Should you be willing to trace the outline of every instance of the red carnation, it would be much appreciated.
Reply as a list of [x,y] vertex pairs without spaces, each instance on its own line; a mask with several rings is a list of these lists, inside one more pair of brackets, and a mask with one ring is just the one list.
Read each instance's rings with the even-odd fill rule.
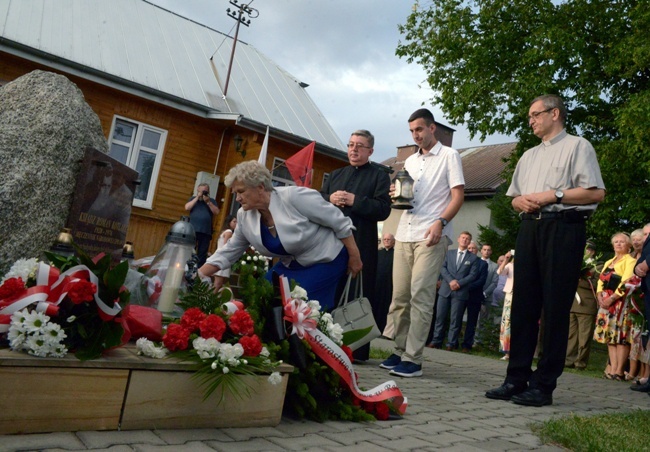
[[210,338],[214,338],[220,342],[226,329],[226,324],[224,320],[219,316],[214,314],[210,314],[202,321],[201,321],[199,326],[200,330],[201,336],[206,339]]
[[25,289],[25,285],[21,277],[14,277],[6,280],[0,287],[0,300],[5,299],[9,299],[17,296],[21,292]]
[[92,301],[97,290],[97,285],[88,281],[82,280],[72,284],[67,294],[71,301],[75,304]]
[[250,336],[244,336],[240,338],[239,343],[244,349],[244,356],[257,357],[261,353],[262,349],[262,345],[261,341],[257,335]]
[[375,412],[374,414],[377,420],[389,420],[390,410],[387,404],[382,402],[380,402],[375,405]]
[[198,308],[194,307],[186,310],[181,319],[180,325],[185,328],[191,332],[194,332],[200,328],[200,323],[208,316]]
[[229,325],[232,332],[237,335],[250,335],[254,334],[254,325],[253,321],[248,312],[242,310],[238,310],[230,317],[229,321]]
[[184,350],[188,348],[190,336],[190,332],[184,328],[179,324],[168,324],[167,331],[163,338],[163,343],[167,349],[171,351]]

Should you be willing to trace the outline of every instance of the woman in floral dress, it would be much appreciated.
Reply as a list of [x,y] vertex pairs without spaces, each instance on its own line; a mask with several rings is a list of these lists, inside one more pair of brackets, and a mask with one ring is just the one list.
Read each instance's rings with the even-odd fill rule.
[[[605,376],[610,379],[625,380],[624,370],[630,350],[632,321],[629,317],[629,308],[625,303],[625,282],[634,275],[633,271],[636,263],[635,259],[630,256],[631,242],[630,238],[627,234],[620,232],[613,235],[611,241],[615,254],[613,258],[605,262],[597,287],[597,295],[599,307],[594,334],[594,338],[597,342],[608,345],[609,365],[609,371],[605,370]],[[617,288],[607,289],[607,283],[612,274],[620,276],[621,281]]]
[[505,353],[501,360],[508,360],[509,358],[511,331],[510,319],[511,315],[511,309],[514,279],[514,259],[511,263],[512,254],[509,250],[505,255],[505,259],[501,263],[496,272],[501,276],[506,276],[506,282],[503,289],[505,296],[501,320],[500,337],[501,350]]

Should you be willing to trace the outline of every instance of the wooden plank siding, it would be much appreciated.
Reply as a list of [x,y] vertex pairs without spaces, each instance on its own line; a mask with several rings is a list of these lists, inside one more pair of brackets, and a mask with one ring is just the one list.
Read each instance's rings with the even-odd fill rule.
[[[145,99],[5,53],[0,52],[0,84],[4,84],[36,69],[58,73],[66,76],[81,89],[89,105],[98,115],[104,134],[108,137],[114,116],[118,115],[168,131],[153,202],[152,209],[133,207],[127,237],[134,245],[136,258],[155,255],[163,243],[170,226],[187,213],[184,209],[184,205],[192,194],[197,173],[201,171],[213,173],[218,154],[219,158],[216,174],[220,176],[219,188],[215,197],[221,209],[213,225],[215,232],[220,229],[230,204],[230,193],[223,184],[223,180],[229,169],[244,160],[235,150],[232,138],[238,133],[244,140],[247,160],[258,158],[264,138],[263,134],[235,126],[233,122],[203,118]],[[321,154],[314,154],[314,165],[313,188],[320,189],[324,173],[343,166],[347,163]],[[274,157],[287,159],[302,148],[299,146],[270,138],[267,165],[270,169]],[[218,234],[215,234],[209,251],[215,250]],[[222,151],[218,150],[223,136]]]

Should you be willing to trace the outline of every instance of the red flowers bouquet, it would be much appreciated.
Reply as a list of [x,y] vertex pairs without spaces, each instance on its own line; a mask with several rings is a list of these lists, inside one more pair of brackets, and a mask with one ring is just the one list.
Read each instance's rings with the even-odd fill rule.
[[[264,373],[270,374],[268,381],[272,384],[279,384],[282,378],[274,369],[281,363],[272,361],[269,350],[264,346],[255,331],[255,323],[240,301],[230,299],[232,294],[227,290],[222,290],[219,295],[215,294],[207,312],[196,306],[187,308],[181,318],[168,326],[161,345],[142,338],[135,342],[139,353],[150,357],[159,358],[169,355],[195,362],[197,366],[197,376],[207,388],[205,398],[209,397],[218,388],[221,394],[219,401],[223,399],[224,391],[228,391],[240,398],[251,395],[249,389],[239,375],[250,375]],[[198,292],[203,292],[200,286],[193,289]]]
[[63,257],[46,252],[50,264],[33,259],[19,259],[0,282],[0,334],[5,333],[12,349],[43,357],[50,356],[60,357],[72,350],[80,360],[99,358],[104,350],[122,345],[125,332],[120,314],[122,307],[129,301],[129,293],[123,285],[128,269],[128,263],[124,263],[111,267],[110,257],[101,255],[93,260],[84,255],[77,257]]

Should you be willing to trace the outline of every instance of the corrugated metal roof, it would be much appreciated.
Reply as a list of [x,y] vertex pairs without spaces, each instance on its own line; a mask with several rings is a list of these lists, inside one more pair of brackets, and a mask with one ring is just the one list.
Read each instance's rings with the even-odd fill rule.
[[62,67],[73,66],[83,74],[87,72],[99,78],[103,77],[129,92],[143,92],[149,98],[209,117],[218,117],[222,114],[241,115],[248,119],[339,150],[343,150],[343,143],[297,79],[249,44],[238,41],[226,100],[210,65],[210,57],[216,51],[213,58],[221,84],[224,85],[234,40],[222,33],[142,0],[0,0],[0,49],[23,56],[29,53]]
[[465,183],[465,194],[494,194],[495,190],[504,182],[501,174],[505,168],[506,164],[505,160],[513,153],[518,142],[511,142],[502,144],[477,147],[460,150],[462,160]]

